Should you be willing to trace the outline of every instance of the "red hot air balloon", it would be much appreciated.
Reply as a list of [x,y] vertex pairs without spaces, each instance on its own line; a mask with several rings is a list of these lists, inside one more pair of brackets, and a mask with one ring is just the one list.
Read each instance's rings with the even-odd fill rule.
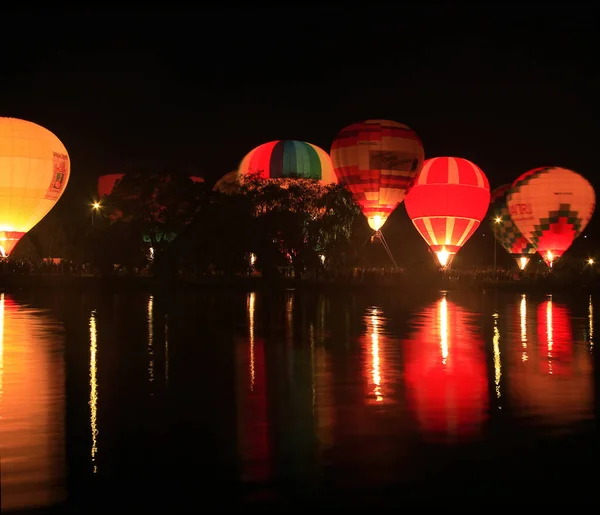
[[588,224],[595,209],[595,191],[591,184],[581,175],[568,169],[556,167],[542,167],[525,173],[515,180],[507,197],[507,203],[511,218],[522,233],[537,250],[549,267],[568,250],[575,238],[579,236]]
[[403,200],[414,179],[423,165],[424,153],[421,141],[415,132],[407,126],[394,121],[384,120],[366,120],[346,127],[337,134],[331,148],[331,156],[335,173],[339,181],[351,192],[373,230],[379,231],[391,213]]
[[487,178],[481,169],[473,163],[463,158],[439,157],[427,160],[405,200],[405,206],[408,214],[416,228],[435,254],[442,268],[449,266],[454,256],[475,231],[486,215],[490,201],[490,186]]
[[109,174],[103,175],[98,178],[98,186],[97,184],[99,198],[101,199],[105,196],[110,195],[112,191],[118,182],[123,178],[124,174],[121,173],[117,174]]

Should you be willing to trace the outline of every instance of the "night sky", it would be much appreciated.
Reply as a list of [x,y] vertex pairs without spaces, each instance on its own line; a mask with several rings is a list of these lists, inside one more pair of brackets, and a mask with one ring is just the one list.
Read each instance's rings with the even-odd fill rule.
[[487,173],[492,189],[537,166],[558,165],[577,170],[599,187],[596,158],[599,135],[598,125],[599,55],[597,51],[598,17],[592,4],[569,8],[567,4],[525,7],[502,3],[456,8],[421,3],[419,8],[400,7],[400,2],[381,7],[367,1],[363,8],[329,7],[251,8],[167,11],[136,9],[68,12],[58,9],[35,11],[2,10],[1,48],[0,115],[28,119],[49,128],[65,143],[72,160],[72,179],[61,203],[86,202],[94,189],[97,176],[151,163],[188,169],[212,182],[236,167],[245,153],[261,143],[275,139],[300,139],[329,150],[332,139],[344,125],[366,118],[385,118],[405,123],[417,131],[423,141],[426,157],[450,155],[471,159]]

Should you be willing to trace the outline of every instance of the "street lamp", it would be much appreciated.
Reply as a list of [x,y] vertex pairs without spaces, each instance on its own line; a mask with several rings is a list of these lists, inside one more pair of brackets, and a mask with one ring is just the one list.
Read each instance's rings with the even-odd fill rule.
[[92,205],[92,212],[91,216],[92,220],[92,227],[94,224],[94,216],[95,214],[100,208],[101,207],[99,202],[97,201],[95,201]]
[[497,238],[496,234],[497,230],[496,226],[502,221],[500,217],[496,217],[494,220],[493,234],[494,240],[494,264],[493,271],[494,269],[494,274],[496,274],[497,254]]

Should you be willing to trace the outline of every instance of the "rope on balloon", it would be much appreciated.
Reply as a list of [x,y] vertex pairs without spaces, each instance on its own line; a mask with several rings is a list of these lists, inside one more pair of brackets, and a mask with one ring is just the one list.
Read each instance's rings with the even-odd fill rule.
[[373,236],[371,237],[371,241],[374,241],[375,238],[377,238],[381,241],[382,245],[386,251],[391,260],[395,267],[395,268],[399,268],[394,258],[390,248],[381,230],[377,230]]

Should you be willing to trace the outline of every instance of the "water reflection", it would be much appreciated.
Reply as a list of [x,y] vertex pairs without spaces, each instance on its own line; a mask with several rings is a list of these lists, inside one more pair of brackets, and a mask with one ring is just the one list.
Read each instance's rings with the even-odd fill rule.
[[65,495],[64,400],[64,364],[62,352],[62,337],[58,332],[58,324],[44,313],[15,303],[8,294],[0,292],[0,503],[3,512],[46,506],[62,501]]
[[90,341],[90,399],[89,397],[90,413],[91,447],[90,453],[93,470],[93,474],[97,472],[96,454],[98,450],[97,443],[98,432],[97,423],[98,386],[97,383],[97,338],[96,311],[92,310],[89,321]]
[[326,348],[324,339],[325,317],[324,300],[320,299],[316,325],[321,329],[312,338],[311,347],[313,351],[313,405],[318,443],[320,452],[324,453],[334,445],[335,404],[334,393],[334,370],[330,351]]
[[[498,312],[494,312],[493,317],[494,326],[493,329],[493,346],[494,368],[494,379],[496,396],[498,400],[502,397],[501,389],[502,365],[501,361],[500,342],[500,332],[498,326],[498,320],[499,316]],[[500,405],[497,407],[501,407]]]
[[164,323],[164,342],[165,364],[165,385],[168,386],[169,380],[169,319],[168,314],[165,314]]
[[248,333],[247,338],[237,339],[236,347],[238,387],[237,391],[238,435],[238,447],[241,460],[241,477],[243,481],[254,482],[265,482],[271,477],[270,462],[271,455],[267,412],[268,408],[266,370],[264,339],[255,335],[256,292],[250,292],[247,296],[247,313]]
[[369,338],[370,342],[368,366],[368,399],[375,402],[381,402],[384,400],[382,388],[382,370],[380,340],[380,335],[382,332],[382,325],[384,321],[381,308],[374,306],[369,309],[365,318],[366,324],[366,332]]
[[552,295],[548,295],[547,300],[539,304],[538,309],[538,330],[539,356],[545,355],[546,359],[541,360],[540,364],[542,369],[542,374],[569,374],[572,363],[573,341],[573,337],[571,329],[571,318],[567,307],[553,302]]
[[593,302],[592,295],[589,295],[588,304],[588,332],[587,339],[591,350],[594,344],[594,315]]
[[[154,381],[154,296],[150,295],[148,299],[147,309],[148,331],[148,378],[151,388]],[[150,392],[151,397],[153,394],[153,389]]]
[[[578,422],[594,418],[592,358],[589,349],[593,341],[593,307],[588,297],[568,305],[550,297],[539,300],[533,295],[498,295],[493,305],[476,300],[467,305],[460,292],[452,291],[430,304],[406,309],[382,295],[343,296],[263,291],[256,293],[209,293],[171,298],[132,294],[108,298],[70,294],[65,301],[69,370],[69,464],[75,483],[95,501],[117,490],[142,499],[149,490],[170,499],[188,486],[197,495],[197,478],[188,474],[189,463],[201,463],[221,485],[221,479],[245,482],[243,490],[277,495],[289,485],[305,492],[307,485],[342,494],[413,480],[445,468],[447,456],[455,456],[451,443],[460,440],[460,460],[471,462],[454,475],[462,480],[468,468],[479,471],[479,453],[489,457],[498,441],[511,449],[528,434],[547,436],[549,423],[575,433]],[[52,336],[56,323],[43,313],[18,306],[0,295],[0,398],[3,510],[11,481],[21,484],[11,490],[13,498],[27,490],[27,501],[33,499],[37,472],[6,479],[5,448],[29,456],[31,471],[47,470],[37,444],[43,441],[45,454],[63,449],[56,435],[62,421],[62,336]],[[22,429],[16,434],[5,427],[6,414]],[[41,391],[54,392],[51,400],[35,400]],[[141,485],[142,494],[131,494],[133,481]],[[163,388],[172,367],[170,391]],[[490,414],[490,404],[503,410]],[[506,460],[521,460],[515,453]],[[430,446],[430,440],[446,444]],[[467,445],[475,437],[478,445]]]
[[423,309],[419,316],[416,333],[411,339],[404,341],[406,387],[409,405],[427,438],[441,439],[471,437],[479,433],[487,415],[488,397],[486,360],[483,341],[470,317],[470,313],[443,296],[437,303]]
[[521,358],[524,362],[528,360],[527,347],[527,299],[526,294],[522,294],[519,306],[520,335],[520,339],[522,350]]
[[[577,344],[573,336],[571,312],[567,305],[556,302],[550,294],[544,301],[530,305],[524,305],[523,299],[520,306],[521,326],[527,326],[526,320],[535,320],[537,331],[528,330],[522,331],[521,345],[516,345],[515,341],[507,342],[506,349],[509,361],[507,386],[510,391],[512,409],[516,417],[525,417],[539,424],[556,427],[565,427],[575,422],[586,419],[593,408],[594,397],[592,363],[584,345]],[[529,351],[524,360],[523,348]]]

